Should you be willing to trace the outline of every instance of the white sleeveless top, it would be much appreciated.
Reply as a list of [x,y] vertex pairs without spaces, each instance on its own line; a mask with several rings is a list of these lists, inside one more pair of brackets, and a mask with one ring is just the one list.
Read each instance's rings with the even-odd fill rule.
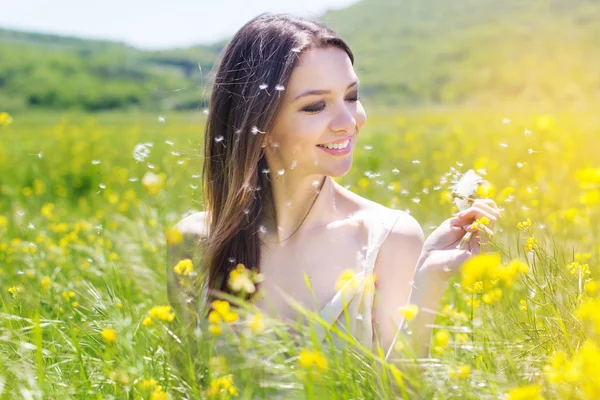
[[[351,335],[362,345],[368,349],[376,350],[375,345],[372,313],[375,293],[375,287],[373,269],[381,247],[400,217],[400,211],[387,209],[375,214],[373,218],[366,221],[368,232],[368,241],[364,259],[362,263],[362,270],[355,274],[334,296],[331,301],[322,308],[320,315],[329,326],[333,326],[343,332]],[[316,322],[313,327],[320,342],[324,341],[326,337],[326,329]],[[332,341],[340,346],[340,338],[332,331]],[[347,314],[344,309],[347,305]]]

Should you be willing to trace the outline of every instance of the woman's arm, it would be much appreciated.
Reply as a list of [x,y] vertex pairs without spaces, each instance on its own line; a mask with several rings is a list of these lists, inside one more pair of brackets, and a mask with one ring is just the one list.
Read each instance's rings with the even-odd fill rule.
[[[391,347],[399,328],[403,322],[403,317],[399,309],[409,304],[409,299],[413,290],[412,285],[420,255],[423,247],[424,239],[423,231],[419,223],[408,213],[402,212],[392,230],[380,249],[374,271],[376,279],[376,292],[373,310],[374,318],[378,327],[382,348],[385,353]],[[420,335],[419,340],[429,342],[429,338]]]

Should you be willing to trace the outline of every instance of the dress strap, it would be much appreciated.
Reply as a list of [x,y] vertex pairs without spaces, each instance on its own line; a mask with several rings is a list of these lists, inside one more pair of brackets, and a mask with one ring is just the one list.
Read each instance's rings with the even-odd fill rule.
[[368,245],[364,262],[365,271],[370,272],[373,270],[380,248],[385,241],[399,219],[400,217],[400,211],[394,209],[391,213],[387,210],[379,212],[374,219],[372,228],[370,227],[368,235]]

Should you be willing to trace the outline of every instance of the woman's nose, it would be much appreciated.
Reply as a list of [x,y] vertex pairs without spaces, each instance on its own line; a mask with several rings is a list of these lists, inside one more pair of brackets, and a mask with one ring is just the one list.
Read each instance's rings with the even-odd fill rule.
[[347,106],[340,107],[340,111],[338,111],[335,118],[331,123],[331,130],[337,131],[354,132],[356,129],[358,116],[355,109],[351,108]]

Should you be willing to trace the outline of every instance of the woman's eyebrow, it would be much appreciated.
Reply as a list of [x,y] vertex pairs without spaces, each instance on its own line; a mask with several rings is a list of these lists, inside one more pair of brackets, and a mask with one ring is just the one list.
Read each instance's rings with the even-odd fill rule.
[[[297,96],[293,101],[294,102],[300,98],[305,96],[314,95],[328,94],[331,93],[331,90],[309,90]],[[350,88],[359,84],[359,80],[353,81],[355,82],[350,83],[346,89],[347,90]]]

